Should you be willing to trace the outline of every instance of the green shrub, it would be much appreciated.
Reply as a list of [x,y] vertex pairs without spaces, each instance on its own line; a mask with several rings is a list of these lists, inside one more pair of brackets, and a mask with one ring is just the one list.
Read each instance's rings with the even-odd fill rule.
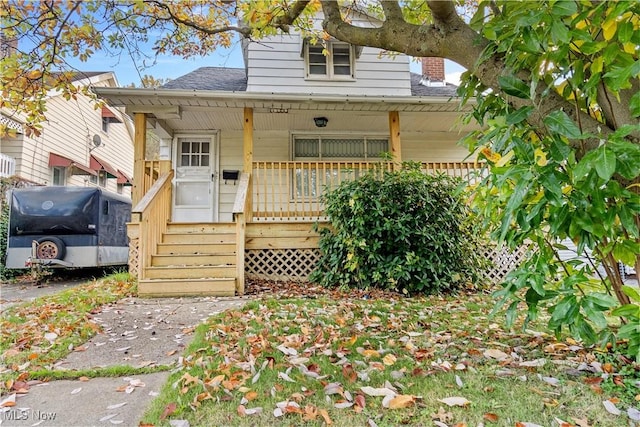
[[342,182],[335,190],[326,193],[323,198],[331,226],[319,229],[322,258],[309,279],[325,286],[372,287],[397,290],[406,293],[429,293],[456,288],[462,284],[477,279],[481,262],[478,255],[476,239],[472,232],[468,209],[460,190],[463,186],[460,179],[439,175],[435,176],[422,173],[417,163],[405,163],[401,170],[392,172],[373,171],[353,181]]
[[8,271],[5,267],[6,263],[8,232],[9,210],[8,202],[7,204],[3,199],[0,203],[0,281],[8,278]]
[[20,274],[19,270],[6,269],[6,263],[7,249],[9,225],[9,204],[7,198],[9,190],[24,186],[24,183],[18,178],[14,176],[6,178],[7,177],[0,178],[0,280],[8,280],[15,277]]

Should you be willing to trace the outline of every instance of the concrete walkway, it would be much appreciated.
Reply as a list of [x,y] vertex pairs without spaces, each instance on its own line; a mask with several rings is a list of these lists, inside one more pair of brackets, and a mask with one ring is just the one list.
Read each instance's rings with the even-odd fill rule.
[[[192,341],[194,328],[210,316],[232,308],[239,308],[248,301],[249,297],[214,298],[210,297],[153,299],[128,298],[106,307],[93,317],[104,330],[55,365],[56,369],[77,370],[125,365],[136,368],[165,365],[177,366],[184,349]],[[138,426],[142,415],[167,381],[169,371],[151,374],[112,378],[97,378],[68,381],[55,381],[32,385],[26,394],[15,395],[15,406],[0,409],[0,426],[105,426],[109,425]],[[4,396],[1,400],[12,397]]]

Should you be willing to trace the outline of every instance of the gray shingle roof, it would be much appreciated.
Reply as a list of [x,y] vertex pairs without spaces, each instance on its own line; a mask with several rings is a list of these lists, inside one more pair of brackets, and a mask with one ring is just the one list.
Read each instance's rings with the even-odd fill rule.
[[412,96],[423,96],[446,97],[456,97],[457,86],[452,84],[448,83],[444,86],[425,86],[420,83],[422,76],[416,73],[411,73],[411,90]]
[[[200,90],[235,91],[246,91],[247,83],[247,79],[245,69],[241,68],[211,67],[201,67],[187,74],[170,81],[161,87],[165,89]],[[415,73],[411,73],[411,90],[412,96],[455,97],[457,86],[450,84],[443,86],[427,86],[420,84],[421,75]]]
[[247,81],[245,70],[241,68],[211,67],[201,67],[187,74],[170,81],[161,87],[164,89],[200,90],[237,91],[246,91]]

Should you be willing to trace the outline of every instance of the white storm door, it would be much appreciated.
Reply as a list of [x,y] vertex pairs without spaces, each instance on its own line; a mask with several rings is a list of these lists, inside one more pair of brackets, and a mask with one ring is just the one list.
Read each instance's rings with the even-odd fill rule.
[[176,143],[176,154],[175,163],[173,222],[217,222],[217,196],[214,184],[216,174],[215,167],[217,163],[215,145],[215,137],[178,137]]

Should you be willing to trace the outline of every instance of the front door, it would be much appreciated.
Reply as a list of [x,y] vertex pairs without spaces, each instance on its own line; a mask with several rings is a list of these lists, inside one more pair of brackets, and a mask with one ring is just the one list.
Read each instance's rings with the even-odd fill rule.
[[175,166],[173,222],[217,222],[217,196],[214,184],[216,171],[215,166],[217,162],[215,144],[217,139],[213,136],[200,136],[196,137],[177,137],[174,153]]

